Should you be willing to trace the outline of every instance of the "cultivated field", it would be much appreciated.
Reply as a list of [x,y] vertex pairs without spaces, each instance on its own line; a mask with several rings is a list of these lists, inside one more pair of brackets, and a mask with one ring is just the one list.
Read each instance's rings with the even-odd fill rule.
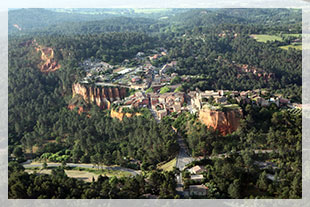
[[279,47],[282,49],[288,50],[289,48],[293,48],[298,50],[302,50],[302,45],[300,44],[294,44],[296,45],[291,44],[290,45],[282,46]]
[[172,171],[174,166],[176,166],[176,158],[174,158],[174,159],[164,164],[159,166],[158,168],[163,170],[166,171]]
[[254,34],[250,35],[250,36],[259,42],[263,42],[266,43],[268,41],[283,41],[281,37],[280,36],[272,35],[265,35],[257,34]]
[[[283,42],[283,41],[282,37],[275,35],[257,34],[253,34],[249,36],[251,37],[258,41],[258,42],[262,42],[266,43],[268,41],[278,41]],[[302,50],[302,44],[300,43],[294,43],[292,44],[278,47],[285,50],[289,50],[287,49],[292,48],[299,50]],[[283,34],[284,37],[292,36],[297,38],[302,34]]]
[[[73,168],[75,169],[65,170],[66,176],[74,178],[88,182],[92,182],[93,177],[96,181],[97,180],[99,175],[111,177],[115,176],[118,177],[130,176],[132,175],[128,172],[121,171],[115,170],[99,170],[95,169],[79,168]],[[35,169],[27,169],[24,171],[30,173],[34,173],[35,170],[37,174],[51,174],[52,170],[53,169],[43,169],[41,170],[37,168],[33,168]]]

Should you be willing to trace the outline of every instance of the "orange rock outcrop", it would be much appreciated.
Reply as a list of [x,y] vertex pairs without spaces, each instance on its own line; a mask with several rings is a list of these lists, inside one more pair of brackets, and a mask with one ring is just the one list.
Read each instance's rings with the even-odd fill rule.
[[78,83],[72,85],[73,98],[76,94],[78,94],[82,96],[86,103],[93,103],[95,104],[102,109],[109,109],[112,102],[114,101],[123,99],[126,96],[127,92],[126,88],[118,87],[97,87],[89,86]]
[[139,113],[124,113],[120,112],[121,110],[121,109],[118,111],[116,111],[113,109],[112,108],[110,116],[113,118],[115,118],[119,119],[121,122],[125,116],[129,118],[133,117],[134,116],[139,116],[143,114]]
[[44,73],[51,72],[58,70],[61,66],[54,58],[54,51],[52,48],[48,47],[46,47],[39,45],[38,44],[34,39],[32,43],[33,43],[37,52],[41,52],[41,59],[43,63],[39,64],[39,69],[40,67],[41,72],[46,72]]
[[214,129],[219,131],[222,135],[226,135],[235,131],[240,125],[240,119],[242,118],[243,114],[241,109],[234,109],[226,111],[220,111],[212,110],[208,107],[204,107],[200,110],[199,115],[199,120],[208,127],[210,127]]

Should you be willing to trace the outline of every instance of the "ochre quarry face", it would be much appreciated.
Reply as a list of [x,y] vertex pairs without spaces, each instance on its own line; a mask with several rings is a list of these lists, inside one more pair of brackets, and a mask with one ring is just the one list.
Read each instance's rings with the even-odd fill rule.
[[95,88],[91,86],[86,86],[82,84],[78,83],[74,84],[73,83],[72,90],[73,96],[77,95],[75,94],[81,95],[86,103],[93,103],[95,104],[102,109],[109,109],[112,102],[116,100],[120,100],[124,98],[126,95],[126,88],[118,87],[109,87]]
[[225,135],[233,132],[237,130],[237,129],[240,125],[240,118],[241,120],[243,114],[241,109],[236,109],[225,112],[223,111],[217,111],[206,108],[203,108],[199,113],[199,120],[208,127],[212,127],[213,129],[217,130],[223,135]]

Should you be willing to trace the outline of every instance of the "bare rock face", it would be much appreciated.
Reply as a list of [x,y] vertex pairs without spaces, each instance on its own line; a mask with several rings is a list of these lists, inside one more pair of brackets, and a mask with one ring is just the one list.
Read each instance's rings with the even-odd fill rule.
[[87,88],[79,84],[73,84],[72,88],[73,96],[75,96],[77,94],[81,95],[85,101],[88,100],[88,92]]
[[220,111],[212,110],[207,107],[204,107],[200,110],[199,115],[199,120],[208,127],[212,127],[213,129],[217,130],[223,135],[225,135],[234,132],[240,125],[240,119],[242,118],[243,114],[241,109],[234,109],[226,111]]
[[108,88],[108,96],[113,103],[114,99],[113,94],[114,96],[112,88]]
[[143,114],[139,113],[125,113],[121,112],[120,113],[121,109],[118,111],[116,111],[113,109],[112,108],[110,116],[113,118],[116,118],[120,120],[121,122],[125,116],[129,118],[133,117],[134,116],[139,116]]
[[86,86],[82,84],[78,83],[74,83],[72,87],[73,97],[77,94],[78,94],[82,96],[86,103],[93,103],[95,104],[102,109],[109,109],[111,104],[113,101],[122,99],[126,96],[127,92],[126,93],[126,88],[116,87],[97,87],[95,88],[90,86]]
[[37,44],[35,40],[31,43],[34,45],[35,49],[37,52],[41,52],[41,59],[42,63],[39,64],[40,71],[44,73],[52,72],[57,70],[62,67],[61,66],[55,59],[54,56],[54,52],[53,48],[49,47],[42,46]]
[[120,120],[121,122],[123,119],[125,114],[124,113],[118,112],[112,109],[111,112],[110,116],[113,118],[116,118]]

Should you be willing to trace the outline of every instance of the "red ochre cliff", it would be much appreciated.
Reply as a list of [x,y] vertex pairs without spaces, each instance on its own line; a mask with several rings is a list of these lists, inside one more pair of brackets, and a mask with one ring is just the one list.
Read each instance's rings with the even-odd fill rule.
[[[73,99],[76,95],[80,95],[86,103],[91,103],[95,104],[102,109],[109,109],[112,102],[114,101],[123,99],[126,95],[127,91],[126,92],[126,88],[116,87],[96,87],[84,85],[79,83],[75,83],[72,87]],[[74,107],[69,105],[69,109],[70,108]]]
[[113,109],[112,108],[110,116],[113,118],[116,118],[120,120],[121,122],[125,116],[129,118],[131,118],[133,116],[139,116],[143,114],[139,113],[127,113],[119,112],[123,109],[121,109],[117,111],[116,111]]
[[230,109],[225,111],[216,110],[212,110],[207,106],[205,106],[200,110],[199,115],[199,120],[208,127],[212,127],[213,129],[217,130],[223,135],[225,135],[234,132],[240,125],[240,119],[242,118],[243,114],[241,109],[239,108]]
[[41,58],[40,56],[42,63],[38,66],[40,69],[40,71],[45,73],[52,72],[58,70],[61,66],[54,58],[54,52],[53,48],[49,47],[42,46],[37,43],[35,39],[34,41],[33,39],[32,44],[34,44],[36,51],[41,53]]

